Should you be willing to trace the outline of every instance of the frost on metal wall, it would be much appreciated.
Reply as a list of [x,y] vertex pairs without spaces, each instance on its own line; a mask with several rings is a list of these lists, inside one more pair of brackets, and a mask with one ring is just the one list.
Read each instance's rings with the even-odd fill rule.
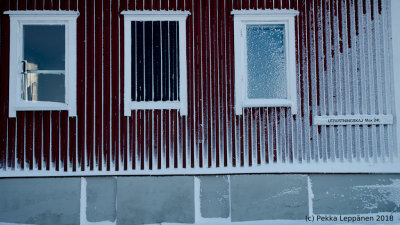
[[[298,0],[264,1],[195,1],[191,0],[143,1],[86,1],[43,1],[16,1],[10,6],[7,0],[1,10],[74,10],[80,13],[77,24],[77,118],[69,118],[66,111],[18,112],[16,118],[6,118],[7,106],[0,105],[0,164],[1,174],[16,176],[19,171],[22,176],[80,174],[177,174],[291,172],[385,172],[398,170],[392,162],[398,161],[392,124],[319,125],[312,122],[315,116],[393,115],[392,106],[391,39],[390,2],[378,0],[326,0],[302,1]],[[190,11],[186,24],[187,76],[188,115],[183,117],[178,110],[132,110],[130,116],[124,116],[124,48],[121,12],[126,10]],[[263,10],[268,9],[288,9],[300,11],[295,18],[297,112],[293,113],[289,107],[245,107],[241,116],[235,114],[234,34],[232,10]],[[164,75],[180,63],[170,61],[172,53],[173,39],[161,39],[171,33],[171,26],[154,22],[133,24],[138,38],[133,43],[132,70],[138,71],[132,79],[133,92],[130,97],[139,101],[158,100],[178,100],[183,94],[171,86],[178,87],[181,74],[175,73],[169,81]],[[260,24],[247,27],[249,81],[248,97],[253,98],[287,98],[285,62],[287,55],[281,50],[285,48],[282,25],[276,24]],[[8,90],[0,87],[0,102],[7,102]],[[6,25],[1,27],[2,43],[6,45],[8,32]],[[7,65],[8,49],[1,47],[2,64]],[[7,76],[0,76],[1,84],[8,83]],[[33,75],[26,87],[32,84],[36,81]],[[154,50],[145,54],[143,46]],[[7,67],[3,66],[2,73],[7,74]],[[28,99],[36,98],[32,92]]]

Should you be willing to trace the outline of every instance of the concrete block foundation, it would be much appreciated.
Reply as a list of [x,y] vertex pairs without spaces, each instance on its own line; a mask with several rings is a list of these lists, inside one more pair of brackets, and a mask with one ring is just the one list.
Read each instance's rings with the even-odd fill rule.
[[376,174],[323,174],[319,175],[295,174],[245,174],[241,175],[165,176],[139,176],[56,178],[0,178],[0,224],[106,224],[110,225],[178,223],[182,224],[229,224],[236,222],[242,225],[253,221],[262,224],[273,224],[277,220],[293,221],[298,224],[305,223],[306,216],[374,215],[394,215],[393,223],[400,223],[400,175]]

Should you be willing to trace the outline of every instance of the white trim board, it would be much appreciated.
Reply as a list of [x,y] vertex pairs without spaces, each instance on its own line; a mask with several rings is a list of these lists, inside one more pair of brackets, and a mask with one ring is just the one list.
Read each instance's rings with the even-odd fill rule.
[[13,15],[23,16],[38,15],[48,15],[67,16],[79,16],[79,12],[77,11],[58,10],[22,10],[11,10],[9,11],[5,11],[4,14]]
[[323,115],[325,116],[315,116],[313,119],[313,125],[384,125],[393,124],[393,116],[391,115],[336,115],[332,116],[328,115]]
[[216,175],[241,174],[258,174],[267,173],[271,174],[296,173],[306,174],[310,173],[339,174],[343,173],[347,174],[352,173],[356,174],[385,173],[400,173],[400,168],[398,162],[385,162],[375,163],[359,162],[355,163],[349,162],[324,162],[302,163],[277,163],[264,165],[236,167],[202,168],[165,168],[149,170],[149,169],[142,170],[138,169],[137,170],[117,171],[114,170],[108,171],[91,170],[81,171],[79,167],[77,172],[70,171],[66,172],[62,171],[48,171],[44,170],[38,171],[29,170],[21,171],[17,171],[12,169],[8,170],[0,170],[0,178],[13,177],[51,177],[80,176],[124,176],[147,175],[164,175],[168,176],[175,175],[205,175],[212,174]]
[[178,16],[180,15],[185,16],[189,16],[191,13],[188,11],[176,11],[158,10],[160,11],[150,10],[139,11],[135,10],[127,10],[120,13],[123,15],[131,15],[140,16],[147,15],[151,15],[152,17],[161,15],[174,16]]

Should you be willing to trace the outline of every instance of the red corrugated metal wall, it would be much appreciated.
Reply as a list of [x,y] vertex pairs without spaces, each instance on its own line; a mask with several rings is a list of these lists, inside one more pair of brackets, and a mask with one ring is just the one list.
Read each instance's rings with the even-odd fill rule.
[[[360,25],[360,18],[369,23],[378,20],[385,24],[387,6],[384,0],[315,0],[309,1],[281,0],[123,0],[5,0],[1,2],[1,42],[0,169],[68,171],[123,171],[153,170],[171,168],[237,167],[270,164],[274,162],[290,163],[295,162],[364,159],[368,153],[364,152],[362,144],[350,143],[349,153],[339,150],[340,145],[347,146],[346,142],[330,144],[329,133],[345,136],[349,134],[339,128],[311,126],[312,115],[345,113],[338,99],[342,97],[345,102],[357,104],[347,111],[354,113],[358,105],[357,94],[341,93],[352,87],[346,86],[330,89],[328,83],[332,79],[340,80],[343,74],[335,69],[335,63],[344,62],[342,66],[349,66],[354,63],[342,53],[350,54],[359,39],[351,35],[353,30],[367,34]],[[78,10],[80,14],[77,21],[77,118],[69,118],[66,111],[18,112],[16,118],[8,118],[9,17],[2,12],[9,10],[44,10]],[[123,18],[120,13],[124,10],[186,10],[191,12],[187,24],[188,116],[183,118],[177,110],[134,110],[130,117],[123,117],[124,64]],[[234,116],[234,73],[233,16],[229,13],[234,9],[296,9],[301,13],[296,17],[297,77],[299,113],[294,117],[288,108],[259,108],[245,109],[243,116]],[[390,149],[375,141],[383,150],[382,155],[391,156]],[[386,127],[382,134],[392,135],[390,129]],[[354,128],[362,130],[361,125]]]

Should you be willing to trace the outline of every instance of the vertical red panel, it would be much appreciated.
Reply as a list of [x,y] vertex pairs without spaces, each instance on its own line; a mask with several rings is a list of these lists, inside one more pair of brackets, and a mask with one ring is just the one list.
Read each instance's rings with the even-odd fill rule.
[[216,158],[216,167],[220,167],[221,157],[223,160],[223,155],[220,155],[221,151],[220,146],[220,122],[222,115],[220,112],[221,107],[220,107],[223,103],[223,97],[222,99],[224,89],[221,85],[224,77],[224,75],[220,69],[221,63],[221,59],[224,57],[220,57],[221,53],[221,49],[220,46],[222,45],[220,35],[221,35],[221,31],[219,26],[221,26],[220,21],[220,17],[224,15],[219,13],[219,7],[223,8],[223,2],[211,2],[211,18],[210,24],[212,24],[211,33],[211,47],[212,61],[213,63],[212,68],[212,73],[214,77],[214,82],[211,88],[212,88],[214,92],[212,96],[213,98],[213,105],[214,109],[212,113],[214,120],[214,124],[213,128],[215,144]]
[[257,8],[260,9],[265,9],[266,8],[265,3],[266,3],[265,0],[259,0],[257,1],[258,3]]
[[86,118],[85,109],[85,97],[86,89],[85,91],[86,68],[86,32],[86,20],[85,22],[86,14],[86,6],[85,8],[86,1],[82,0],[78,2],[78,11],[80,12],[80,16],[77,19],[77,37],[77,127],[77,135],[78,141],[77,145],[78,159],[79,166],[81,167],[81,171],[85,171],[85,136],[86,138],[85,129],[85,116]]
[[145,133],[144,126],[145,128],[144,122],[145,114],[144,110],[138,110],[138,138],[137,142],[138,146],[138,158],[140,161],[140,169],[143,170],[144,168],[144,164],[145,158],[144,154],[145,148],[144,150],[145,140]]
[[24,164],[25,166],[24,159],[24,155],[25,147],[24,143],[25,135],[25,112],[17,112],[17,156],[17,162],[19,167],[20,165],[20,168],[24,169]]
[[[172,159],[172,165],[168,165],[174,168],[178,167],[177,166],[177,150],[176,152],[177,143],[176,124],[177,123],[176,110],[170,110],[169,113],[169,119],[170,127],[170,131],[168,139],[169,145],[168,149],[169,157],[166,159]],[[168,8],[169,10],[174,11],[177,9],[176,0],[169,0],[168,4]]]
[[103,0],[95,2],[95,13],[94,15],[95,21],[94,20],[95,25],[94,29],[95,37],[95,53],[94,69],[95,67],[94,76],[94,84],[95,82],[94,92],[95,92],[93,101],[94,101],[94,138],[94,142],[95,162],[99,170],[102,170],[102,157],[103,153],[102,148],[103,119],[102,121],[103,113],[103,94],[104,90],[102,82],[104,78],[103,67],[103,23],[103,11],[102,7],[103,3]]
[[162,157],[162,151],[163,147],[161,143],[163,133],[162,130],[161,124],[162,120],[161,115],[162,111],[160,110],[156,110],[154,114],[154,122],[155,144],[154,148],[158,151],[155,152],[157,160],[157,168],[160,169],[161,169]]
[[14,118],[9,118],[8,121],[8,156],[7,161],[8,167],[13,168],[17,167],[16,166],[15,164],[16,160],[16,147],[15,143],[16,131],[16,119]]
[[24,152],[25,150],[26,160],[27,166],[29,166],[29,169],[33,169],[33,122],[34,120],[32,111],[24,113],[26,114],[26,123],[25,121],[26,129],[25,137],[26,137],[25,143],[25,147]]
[[38,170],[41,170],[42,168],[42,123],[43,113],[39,111],[34,113],[34,121],[35,119],[34,125],[35,123],[34,132],[34,147],[35,151],[34,152],[34,156],[35,160],[34,161],[36,164],[38,168]]
[[55,10],[60,10],[60,0],[52,0],[52,9]]
[[9,1],[9,5],[10,3],[9,8],[11,10],[17,10],[18,6],[17,8],[17,1],[15,0],[11,1]]
[[255,111],[254,115],[254,119],[256,123],[256,129],[257,151],[257,164],[261,164],[261,141],[260,126],[260,122],[261,120],[260,115],[260,111],[262,111],[265,109],[261,108],[257,108]]
[[69,10],[69,1],[71,0],[60,0],[60,4],[59,2],[60,6],[60,10]]
[[27,1],[29,0],[21,0],[17,1],[18,6],[17,4],[18,11],[19,10],[27,10]]
[[[315,42],[315,55],[316,75],[316,85],[317,99],[315,100],[317,104],[317,106],[320,106],[320,80],[322,79],[319,79],[320,75],[320,71],[319,66],[320,68],[319,58],[320,60],[319,53],[319,42],[318,40],[323,37],[319,37],[318,26],[321,25],[317,22],[319,21],[318,15],[318,11],[320,8],[320,0],[315,0],[314,3],[314,9],[313,13],[314,19],[314,36],[316,41]],[[318,127],[319,129],[322,127]]]
[[52,9],[52,0],[44,0],[44,8],[45,10],[49,10]]
[[136,169],[136,146],[137,140],[136,127],[137,125],[136,120],[137,122],[136,115],[136,111],[132,111],[132,113],[130,119],[130,132],[129,136],[130,150],[129,154],[130,154],[129,160],[133,161],[132,162],[132,170]]
[[170,153],[170,124],[169,120],[170,116],[169,110],[164,110],[162,111],[163,115],[163,142],[164,144],[163,151],[165,151],[165,161],[166,168],[169,168],[170,166],[170,159],[169,161]]
[[[77,128],[76,126],[77,122],[77,118],[75,117],[70,117],[72,118],[68,118],[69,130],[69,134],[68,147],[69,145],[68,152],[69,150],[68,161],[72,166],[72,171],[76,171],[77,169],[77,147],[76,149],[77,144],[76,140],[77,136]],[[69,9],[72,10],[77,10],[77,1],[79,0],[70,0],[69,3]],[[80,71],[79,67],[77,67],[77,85],[79,81],[78,75]],[[78,33],[84,33],[84,30],[80,30]],[[79,34],[77,36],[77,41],[79,44]],[[79,50],[77,50],[77,54],[79,54]],[[77,97],[81,94],[77,93]],[[80,91],[78,91],[79,93],[82,90],[76,89]],[[79,66],[79,61],[78,64]]]
[[179,129],[180,133],[179,137],[181,142],[180,141],[180,146],[182,153],[182,167],[185,168],[186,168],[186,164],[188,159],[187,160],[187,156],[186,151],[187,151],[186,146],[186,118],[182,117],[180,118]]
[[208,5],[207,16],[208,16],[207,21],[208,26],[206,26],[208,30],[208,46],[207,44],[209,62],[208,63],[208,92],[207,90],[209,103],[208,134],[209,137],[208,142],[208,148],[209,152],[208,156],[209,166],[217,165],[214,163],[219,163],[219,149],[216,144],[217,142],[217,127],[218,113],[217,115],[218,109],[217,105],[218,99],[218,71],[216,70],[217,64],[216,59],[217,53],[216,38],[217,32],[215,26],[217,22],[216,13],[216,1],[210,1],[210,5]]
[[[26,120],[25,112],[17,112],[17,161],[18,165],[16,166],[20,166],[23,170],[25,166],[25,118]],[[27,4],[26,0],[21,0],[17,2],[17,6],[18,10],[26,10],[27,6]]]
[[268,131],[269,131],[268,128],[269,124],[268,123],[268,117],[267,112],[268,114],[268,108],[264,108],[262,118],[264,122],[264,127],[261,129],[264,129],[265,140],[264,144],[265,148],[265,163],[267,163],[268,164],[270,159],[269,158],[269,154],[270,148],[268,140],[270,135]]
[[142,2],[146,0],[136,0],[136,10],[143,10],[144,8],[144,2]]
[[[120,41],[120,66],[119,64],[120,72],[120,94],[119,92],[120,100],[120,127],[121,125],[120,132],[120,154],[117,158],[117,169],[119,169],[119,162],[118,158],[119,157],[121,157],[124,161],[124,165],[126,164],[128,160],[127,155],[127,138],[128,140],[127,128],[128,120],[124,115],[124,65],[123,61],[124,57],[124,32],[123,25],[124,27],[123,18],[121,14],[120,17],[120,29],[119,33]],[[120,4],[120,10],[118,11],[127,10],[127,4],[125,0],[123,0]]]
[[257,9],[258,5],[258,0],[250,0],[249,4],[250,6],[249,5],[250,9],[256,10],[254,9]]
[[193,70],[193,30],[193,18],[192,1],[190,0],[186,0],[185,7],[186,10],[192,12],[192,14],[187,19],[186,27],[187,33],[186,32],[187,44],[187,57],[188,93],[188,110],[187,123],[188,139],[189,143],[188,143],[190,154],[190,159],[187,159],[191,162],[189,167],[194,167],[195,143],[195,136],[194,131],[195,123],[194,125],[195,120],[194,115],[194,88],[193,83],[194,79]]
[[201,66],[202,73],[201,76],[202,84],[202,88],[201,88],[203,104],[202,105],[203,115],[202,119],[203,123],[204,152],[203,156],[207,156],[204,160],[205,164],[208,157],[208,167],[210,167],[212,158],[211,151],[211,116],[210,93],[211,89],[210,88],[210,66],[209,61],[210,55],[209,32],[209,8],[208,1],[201,1],[201,35],[201,50],[202,48],[201,57],[202,68]]
[[185,6],[184,3],[185,5],[185,0],[177,0],[177,9],[179,10],[183,10],[181,11],[185,10]]
[[244,125],[243,121],[247,111],[245,109],[242,116],[236,116],[236,120],[238,121],[239,130],[239,135],[240,149],[239,148],[240,156],[240,166],[243,167],[244,165],[244,131]]
[[249,126],[244,128],[248,130],[247,132],[248,136],[247,137],[248,147],[247,152],[248,150],[248,166],[251,166],[252,164],[252,151],[254,150],[252,147],[252,136],[253,138],[252,129],[252,116],[254,112],[254,109],[252,108],[244,111],[248,113],[245,113],[245,119],[247,122],[247,124],[245,125]]
[[73,117],[69,118],[69,144],[68,142],[69,148],[69,156],[68,161],[72,166],[72,171],[76,171],[77,169],[77,163],[76,140],[76,136],[77,132],[76,125],[77,121],[76,117]]
[[[351,49],[352,45],[352,37],[351,24],[351,20],[352,14],[350,10],[350,0],[346,0],[346,5],[347,13],[346,11],[347,19],[347,34],[348,40],[347,38],[348,44],[348,48]],[[319,3],[318,8],[319,8],[321,3],[320,2],[322,0],[318,0]],[[379,12],[380,14],[381,7],[379,7]],[[381,6],[380,2],[379,5],[380,6]],[[318,57],[317,58],[318,60]]]
[[269,113],[270,117],[269,121],[272,123],[272,134],[270,134],[272,137],[272,146],[273,162],[277,162],[277,156],[278,158],[277,151],[278,146],[277,139],[277,123],[276,108],[271,108],[271,110]]
[[[218,34],[216,38],[217,38],[218,42],[218,54],[216,58],[218,63],[219,85],[218,87],[219,91],[219,101],[217,104],[217,108],[221,110],[220,114],[216,117],[221,121],[217,121],[217,125],[221,125],[220,129],[217,134],[217,145],[219,148],[219,141],[223,142],[222,143],[223,149],[223,157],[222,155],[219,157],[223,158],[223,166],[227,167],[228,163],[228,149],[227,136],[229,135],[227,132],[228,121],[226,120],[227,116],[227,83],[226,58],[226,54],[225,50],[226,46],[225,19],[226,14],[225,12],[226,8],[225,1],[219,1],[216,7],[218,20],[217,25],[217,30]],[[220,141],[220,133],[222,137]]]
[[231,132],[230,134],[232,143],[231,144],[232,153],[231,151],[232,162],[232,166],[236,168],[236,138],[235,136],[237,127],[237,123],[234,108],[234,53],[233,48],[234,50],[233,33],[233,18],[229,13],[234,9],[231,1],[226,1],[227,4],[225,13],[227,24],[225,32],[226,38],[226,43],[227,43],[225,52],[227,61],[226,64],[229,65],[225,68],[227,68],[227,110],[229,123],[231,124]]
[[176,1],[178,0],[169,0],[169,10],[176,10],[177,4],[176,6]]
[[[208,163],[208,167],[211,167],[212,160],[211,147],[211,116],[210,93],[210,67],[209,60],[210,56],[209,33],[209,8],[208,1],[201,1],[201,35],[201,68],[202,72],[201,77],[202,86],[200,90],[202,94],[202,105],[203,115],[202,119],[203,123],[204,141],[204,156],[208,156],[204,159],[204,163]],[[208,162],[206,161],[208,157]]]
[[51,137],[50,139],[51,134],[50,121],[50,113],[49,111],[45,111],[44,113],[43,111],[43,159],[45,164],[46,170],[50,170],[50,143]]
[[250,0],[242,0],[242,5],[241,6],[242,8],[240,9],[249,10],[250,8]]
[[118,170],[118,160],[119,160],[118,156],[120,140],[119,139],[119,130],[120,128],[119,123],[120,113],[119,109],[121,100],[119,95],[120,91],[120,86],[119,60],[120,62],[119,53],[119,19],[119,8],[118,1],[111,1],[111,15],[113,19],[111,21],[111,52],[112,56],[111,67],[112,68],[111,75],[112,73],[111,81],[112,85],[111,89],[112,101],[112,117],[111,121],[112,131],[112,141],[111,146],[112,150],[112,160],[115,164],[115,169]]
[[35,3],[36,10],[43,10],[44,6],[44,0],[36,0],[36,5]]
[[287,110],[287,113],[286,118],[288,122],[287,126],[287,135],[288,143],[289,159],[292,164],[293,162],[293,151],[294,147],[292,143],[293,135],[292,129],[293,123],[292,118],[292,114],[291,110]]
[[[338,12],[338,17],[339,35],[339,47],[340,53],[343,53],[343,25],[342,10],[342,0],[339,0],[338,3],[337,14]],[[373,17],[373,10],[371,10],[372,16]],[[373,18],[371,19],[373,20]],[[372,4],[372,1],[371,2]],[[372,6],[371,7],[372,9]]]
[[169,8],[169,0],[160,0],[161,2],[161,9],[164,10],[168,10]]
[[[103,161],[105,161],[106,166],[106,170],[109,171],[111,167],[110,161],[111,152],[110,143],[110,139],[111,131],[110,133],[111,123],[111,96],[110,94],[111,86],[111,38],[110,32],[111,30],[111,0],[105,0],[103,4],[103,63],[103,80],[102,78],[103,86],[102,90],[103,98],[103,127],[102,134],[103,148],[102,156],[104,157]],[[127,2],[125,0],[120,3]]]
[[34,10],[35,8],[35,0],[26,0],[26,9],[29,10]]
[[129,10],[135,10],[136,8],[136,1],[134,0],[125,0],[128,1],[128,6],[127,6]]
[[[0,77],[0,84],[4,85],[0,89],[0,102],[2,103],[0,106],[0,124],[3,124],[0,127],[0,169],[6,168],[8,159],[9,163],[9,166],[11,166],[10,153],[14,153],[14,149],[8,148],[8,152],[9,156],[7,160],[7,133],[7,132],[11,132],[7,129],[14,126],[9,119],[7,124],[8,110],[8,83],[9,85],[8,76],[9,62],[8,58],[9,50],[9,19],[8,15],[4,15],[3,12],[9,9],[9,2],[7,1],[1,5],[0,25],[1,29],[0,40],[3,40],[0,44],[0,62],[1,66],[0,71],[2,75]],[[12,132],[9,136],[16,136]]]
[[85,101],[86,107],[86,140],[87,162],[90,170],[94,170],[94,145],[93,147],[94,141],[94,84],[95,78],[94,72],[95,66],[94,62],[95,58],[94,33],[95,35],[94,18],[94,4],[99,4],[99,2],[92,0],[88,0],[87,3],[87,31],[87,40],[86,44],[87,58],[87,63],[86,67],[87,71],[86,78],[86,97]]
[[60,114],[60,155],[61,165],[61,169],[65,171],[68,171],[68,137],[69,139],[68,132],[68,123],[69,121],[68,116],[68,112],[66,111],[62,111]]
[[148,1],[144,0],[144,9],[147,10],[151,10],[152,8],[152,2],[154,1]]
[[269,9],[273,9],[273,7],[274,3],[273,5],[274,0],[265,0],[266,2],[266,8]]
[[274,9],[281,9],[282,8],[281,1],[282,0],[274,0],[274,7],[273,5]]
[[290,2],[289,4],[290,0],[281,0],[281,5],[282,9],[289,9],[289,8]]
[[195,55],[194,65],[195,69],[195,78],[196,82],[195,93],[195,103],[196,107],[195,114],[196,118],[195,122],[196,128],[196,139],[195,139],[198,144],[198,150],[196,154],[198,155],[198,163],[199,167],[203,167],[203,157],[202,159],[203,151],[202,147],[203,139],[203,135],[202,104],[202,97],[201,93],[202,89],[201,83],[202,85],[201,78],[202,73],[201,66],[201,55],[202,51],[201,44],[202,40],[201,33],[202,35],[200,16],[201,9],[200,11],[201,4],[200,6],[200,1],[195,1],[193,16],[194,22]]
[[152,10],[160,10],[161,6],[161,1],[159,0],[153,0],[153,4],[152,2],[153,5]]
[[70,0],[69,4],[70,6],[69,5],[70,10],[75,10],[73,11],[77,10],[78,6],[77,3],[78,5],[78,0]]
[[51,114],[51,161],[53,164],[52,166],[56,165],[55,166],[56,171],[60,170],[59,169],[60,155],[59,156],[60,148],[59,150],[60,142],[60,112],[58,111],[52,111]]
[[172,137],[172,141],[171,141],[173,145],[174,167],[175,168],[177,168],[178,164],[178,145],[177,141],[178,137],[177,126],[177,112],[176,110],[172,110],[171,113],[171,118],[172,128],[171,126],[172,132],[171,131]]
[[146,123],[145,127],[146,131],[146,140],[145,138],[146,144],[146,156],[148,160],[146,162],[150,166],[148,167],[151,171],[153,169],[152,166],[153,162],[152,159],[153,155],[153,151],[154,147],[152,142],[153,140],[152,131],[153,133],[153,118],[152,114],[153,114],[152,110],[147,110],[146,113]]

